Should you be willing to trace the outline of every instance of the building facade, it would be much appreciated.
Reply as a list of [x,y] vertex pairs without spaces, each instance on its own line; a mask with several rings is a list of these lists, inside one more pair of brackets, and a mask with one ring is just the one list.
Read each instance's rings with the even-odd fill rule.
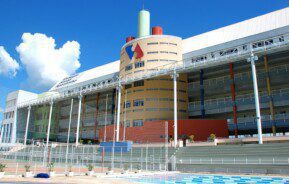
[[[289,84],[288,80],[289,52],[289,7],[277,11],[185,39],[175,36],[163,35],[161,27],[154,27],[151,34],[149,22],[150,15],[148,11],[142,10],[139,15],[139,38],[129,37],[121,49],[120,60],[106,64],[84,72],[63,79],[49,90],[49,94],[37,95],[33,98],[14,105],[16,118],[9,123],[4,118],[1,134],[2,141],[11,135],[9,126],[17,127],[12,143],[20,139],[42,139],[54,141],[66,141],[69,135],[69,140],[78,144],[81,140],[106,141],[107,136],[105,131],[99,135],[100,130],[112,125],[115,140],[119,140],[121,126],[132,128],[139,128],[147,122],[173,121],[174,131],[174,137],[179,137],[177,124],[178,120],[193,119],[227,120],[229,133],[230,137],[255,136],[259,135],[259,141],[265,134],[269,136],[289,134]],[[9,108],[8,102],[5,109]],[[9,113],[10,109],[4,112]]]

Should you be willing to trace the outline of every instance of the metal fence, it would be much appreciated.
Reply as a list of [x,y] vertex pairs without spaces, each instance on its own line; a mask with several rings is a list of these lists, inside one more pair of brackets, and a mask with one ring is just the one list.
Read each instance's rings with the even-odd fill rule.
[[106,172],[111,169],[118,172],[127,170],[133,172],[138,170],[147,171],[164,171],[168,170],[189,171],[191,172],[219,169],[230,172],[230,168],[237,169],[241,172],[249,171],[252,172],[268,172],[267,166],[272,167],[280,173],[289,173],[289,158],[288,154],[289,144],[270,144],[261,146],[256,150],[255,146],[245,146],[234,147],[226,146],[222,147],[208,146],[195,148],[194,146],[179,148],[169,147],[169,144],[160,143],[158,144],[135,144],[129,149],[126,147],[119,147],[115,146],[114,149],[107,150],[97,145],[80,145],[70,144],[52,143],[47,147],[43,144],[32,144],[27,146],[19,144],[18,146],[4,145],[0,145],[0,163],[5,164],[7,168],[5,169],[6,173],[16,175],[24,173],[27,164],[33,173],[48,172],[48,164],[54,163],[54,170],[58,173],[65,173],[71,170],[77,175],[85,174],[88,170],[88,165],[92,165],[95,172]]
[[48,171],[47,167],[49,163],[53,163],[57,171],[62,172],[66,172],[70,169],[72,169],[76,172],[84,171],[89,164],[93,165],[95,170],[104,172],[111,169],[114,170],[128,170],[133,171],[137,170],[150,171],[154,171],[167,170],[168,158],[175,153],[175,148],[166,148],[164,144],[160,147],[155,147],[151,145],[145,145],[133,147],[129,150],[124,147],[113,147],[115,149],[107,150],[97,145],[83,145],[75,146],[75,144],[65,145],[56,145],[50,144],[48,148],[43,145],[31,145],[23,146],[25,145],[13,146],[0,146],[0,163],[6,164],[8,172],[16,174],[22,172],[25,165],[29,165],[32,171]]

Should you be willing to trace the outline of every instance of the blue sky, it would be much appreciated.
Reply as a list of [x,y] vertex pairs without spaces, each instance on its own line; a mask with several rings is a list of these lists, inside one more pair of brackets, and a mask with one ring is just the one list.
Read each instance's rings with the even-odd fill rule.
[[[126,36],[133,35],[137,36],[137,16],[138,12],[143,6],[151,12],[151,26],[158,25],[162,26],[165,34],[176,35],[185,38],[231,24],[286,7],[289,5],[289,0],[245,0],[241,1],[221,0],[181,0],[177,1],[169,0],[160,0],[156,1],[150,0],[108,0],[104,1],[82,0],[48,0],[44,1],[34,0],[0,0],[0,43],[10,55],[14,59],[20,64],[20,69],[15,77],[7,77],[0,74],[0,107],[4,108],[5,104],[5,98],[8,92],[20,89],[36,92],[40,92],[47,89],[43,88],[40,89],[26,84],[27,78],[27,72],[15,48],[22,42],[21,38],[24,33],[41,33],[54,38],[58,48],[68,41],[76,40],[80,45],[80,52],[79,61],[82,66],[76,71],[79,72],[119,59],[120,51],[121,46],[125,43]],[[0,121],[3,117],[1,113]]]

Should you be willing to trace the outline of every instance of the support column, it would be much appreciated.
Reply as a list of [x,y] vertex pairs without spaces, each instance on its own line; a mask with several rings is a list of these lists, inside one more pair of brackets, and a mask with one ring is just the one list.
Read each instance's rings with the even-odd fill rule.
[[80,145],[79,144],[79,130],[80,122],[81,114],[82,100],[82,95],[80,94],[78,98],[79,98],[78,111],[77,125],[76,136],[76,146]]
[[107,115],[108,101],[108,94],[106,94],[106,102],[105,115],[105,119],[104,132],[104,142],[106,142],[106,131],[107,119]]
[[119,140],[120,120],[121,103],[121,85],[119,82],[118,91],[118,98],[117,113],[117,123],[116,138],[116,142],[120,141]]
[[269,70],[268,64],[268,60],[267,56],[264,56],[264,65],[267,77],[266,76],[267,89],[268,95],[270,99],[269,103],[270,109],[270,120],[272,123],[272,132],[275,137],[276,135],[276,126],[275,117],[274,104],[272,95],[271,86]]
[[6,134],[7,130],[7,124],[2,124],[3,128],[4,126],[3,131],[3,138],[2,139],[5,144],[7,140],[7,132]]
[[235,91],[235,83],[234,78],[233,63],[230,63],[230,70],[231,86],[232,99],[233,105],[233,111],[234,123],[235,127],[234,128],[234,132],[235,138],[238,138],[238,133],[237,118],[237,109],[235,97],[236,96]]
[[123,141],[125,141],[126,137],[126,110],[127,106],[126,108],[127,100],[127,90],[125,90],[125,94],[124,109],[124,113],[123,117],[124,115],[123,122]]
[[203,77],[204,73],[202,69],[200,71],[200,92],[201,108],[201,118],[203,118],[204,120],[205,116],[205,112],[204,99],[204,88],[203,84],[204,76]]
[[99,105],[99,99],[100,93],[97,93],[96,96],[96,111],[95,115],[96,113],[95,117],[94,132],[94,141],[96,144],[96,140],[97,130],[98,121],[97,118],[98,120]]
[[24,140],[24,145],[28,144],[27,143],[28,130],[30,118],[31,106],[29,106],[28,109],[27,118],[25,131]]
[[73,99],[72,97],[71,102],[70,113],[69,118],[68,133],[67,138],[66,153],[66,157],[65,162],[67,165],[68,156],[68,152],[70,139],[70,135],[71,123],[72,119],[73,105]]
[[178,75],[174,69],[174,72],[172,76],[173,80],[174,92],[174,147],[177,147],[178,135],[178,119],[177,115],[178,111],[177,104],[178,99],[177,96],[177,79]]
[[16,137],[17,123],[17,109],[18,111],[17,106],[14,111],[14,121],[12,125],[12,132],[10,129],[9,132],[10,143],[16,143]]
[[2,143],[3,138],[4,128],[3,123],[1,126],[0,139],[0,143]]
[[7,143],[11,143],[11,126],[13,126],[13,124],[12,123],[8,123],[10,124],[6,124],[8,125],[7,136]]
[[259,96],[258,89],[257,77],[256,70],[255,61],[259,58],[252,53],[249,59],[249,60],[251,63],[252,75],[253,81],[254,93],[255,101],[256,117],[258,132],[258,138],[259,144],[263,144],[262,131],[261,117],[260,112]]
[[49,118],[48,123],[47,133],[46,146],[46,152],[48,147],[49,142],[50,134],[51,121],[53,108],[53,101],[51,101],[50,104]]

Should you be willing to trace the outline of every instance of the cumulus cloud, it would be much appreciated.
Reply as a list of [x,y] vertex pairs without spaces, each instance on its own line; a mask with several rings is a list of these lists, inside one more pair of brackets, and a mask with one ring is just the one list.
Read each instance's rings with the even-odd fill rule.
[[78,42],[74,41],[67,41],[61,48],[56,48],[56,44],[54,38],[48,37],[44,34],[38,33],[33,34],[29,33],[24,33],[22,36],[22,42],[16,49],[19,54],[21,63],[25,66],[28,77],[28,84],[32,87],[36,89],[43,89],[48,88],[52,86],[57,82],[62,79],[76,72],[76,71],[80,66],[79,58],[80,54],[80,46]]
[[0,46],[0,75],[2,75],[10,77],[15,77],[17,73],[17,70],[19,70],[19,65],[17,61],[12,58],[9,54],[4,48],[3,46]]

